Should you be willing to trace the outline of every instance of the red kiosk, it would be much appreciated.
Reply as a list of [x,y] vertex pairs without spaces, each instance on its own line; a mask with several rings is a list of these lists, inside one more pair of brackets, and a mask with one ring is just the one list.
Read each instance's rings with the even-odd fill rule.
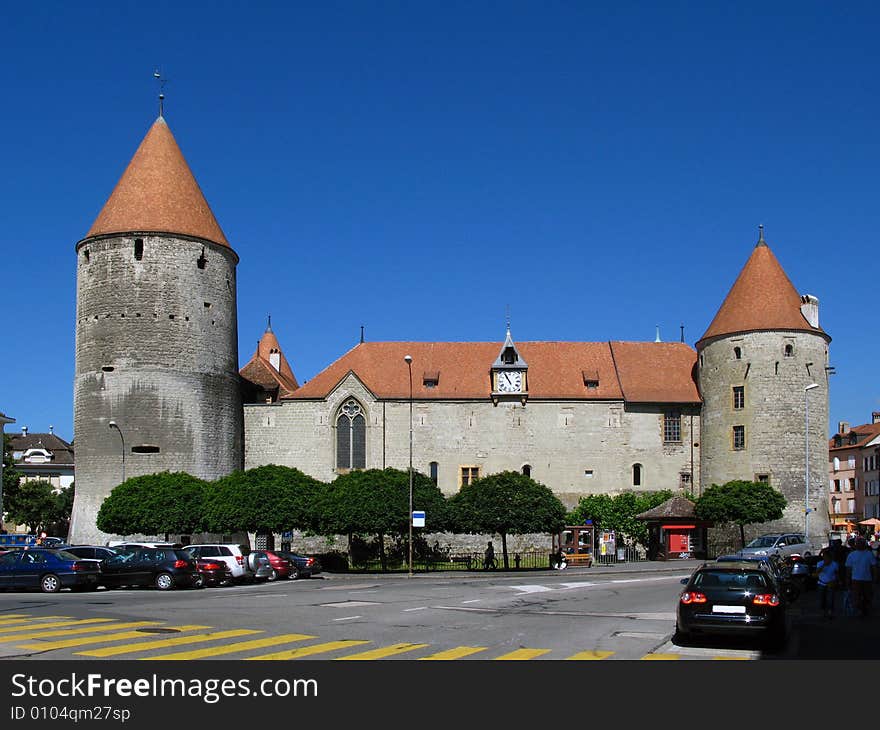
[[660,505],[635,517],[647,523],[649,534],[648,556],[649,560],[707,559],[707,530],[713,523],[695,518],[694,503],[684,497],[674,497]]

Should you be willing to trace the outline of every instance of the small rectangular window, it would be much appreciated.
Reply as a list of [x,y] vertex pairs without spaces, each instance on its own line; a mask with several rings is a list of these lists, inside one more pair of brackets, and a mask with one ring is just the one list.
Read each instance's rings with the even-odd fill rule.
[[737,410],[744,408],[744,386],[733,386],[733,408]]
[[470,484],[480,477],[480,467],[476,466],[462,466],[460,469],[460,486],[465,486]]
[[136,260],[140,261],[143,257],[144,245],[144,241],[140,238],[136,238],[134,245],[134,256]]
[[733,444],[733,450],[741,450],[745,449],[745,426],[741,425],[737,425],[732,428]]
[[768,484],[770,483],[770,479],[769,474],[763,473],[759,474],[756,474],[755,481],[759,483]]

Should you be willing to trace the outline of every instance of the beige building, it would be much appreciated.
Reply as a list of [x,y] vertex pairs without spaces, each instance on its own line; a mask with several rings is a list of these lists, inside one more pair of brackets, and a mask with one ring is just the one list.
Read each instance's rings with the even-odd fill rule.
[[860,521],[871,518],[880,518],[880,441],[880,412],[873,412],[872,423],[851,427],[845,422],[838,423],[838,432],[829,440],[829,501],[828,508],[833,530],[843,532],[852,531]]

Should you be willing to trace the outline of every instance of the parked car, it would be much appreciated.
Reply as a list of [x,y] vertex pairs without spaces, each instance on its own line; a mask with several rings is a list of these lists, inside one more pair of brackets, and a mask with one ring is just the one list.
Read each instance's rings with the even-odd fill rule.
[[95,560],[83,560],[74,555],[61,550],[37,548],[9,551],[0,557],[0,588],[5,589],[15,588],[38,589],[46,593],[55,593],[65,587],[75,591],[96,589],[99,585],[100,567]]
[[269,561],[272,570],[266,580],[272,581],[289,578],[294,570],[293,563],[288,559],[275,551],[266,550],[265,553]]
[[221,560],[228,565],[233,581],[238,582],[255,579],[254,571],[248,567],[247,557],[251,551],[249,546],[231,543],[223,544],[211,543],[213,544],[196,544],[187,546],[185,550],[195,558],[209,558]]
[[731,554],[716,557],[717,562],[738,562],[745,561],[764,568],[773,575],[782,588],[789,602],[796,600],[799,596],[802,588],[800,581],[796,580],[793,574],[791,558],[783,558],[777,555],[749,555]]
[[184,547],[181,543],[155,542],[139,542],[117,541],[110,541],[107,546],[115,548],[130,549],[141,547],[163,548],[180,549]]
[[207,587],[227,585],[231,584],[232,580],[232,575],[229,566],[223,561],[216,558],[197,558],[196,560],[199,576],[198,587]]
[[781,647],[787,637],[786,599],[783,590],[770,570],[763,566],[749,561],[715,562],[702,563],[689,577],[680,581],[686,586],[678,598],[676,616],[676,639],[680,642],[698,634],[730,635],[734,634],[758,636],[775,648]]
[[814,551],[804,535],[799,533],[774,533],[760,536],[748,543],[743,549],[739,551],[741,555],[769,555],[774,554],[786,557],[795,554],[806,556],[811,555]]
[[269,580],[273,570],[269,557],[266,551],[257,550],[248,552],[246,562],[247,568],[252,580],[256,582],[263,582]]
[[286,551],[278,551],[278,554],[290,561],[294,568],[289,577],[291,579],[296,579],[302,577],[308,578],[321,573],[322,567],[319,561],[314,557]]
[[199,573],[195,559],[188,553],[182,550],[170,548],[137,547],[132,549],[119,549],[117,554],[101,562],[101,583],[109,588],[127,586],[154,586],[160,590],[169,590],[177,587],[186,588],[197,587],[199,580]]
[[102,561],[119,553],[116,549],[103,546],[75,545],[64,548],[65,551],[84,559],[94,559]]

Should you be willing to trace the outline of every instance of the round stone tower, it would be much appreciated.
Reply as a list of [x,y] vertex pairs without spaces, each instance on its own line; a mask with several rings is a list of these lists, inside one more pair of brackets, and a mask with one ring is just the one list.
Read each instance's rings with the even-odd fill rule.
[[108,493],[126,478],[163,471],[184,471],[209,481],[243,467],[242,410],[238,371],[236,288],[237,256],[225,238],[164,119],[160,116],[150,129],[86,237],[77,244],[77,298],[74,393],[75,499],[69,537],[71,542],[103,542],[108,536],[96,528],[97,512]]
[[[817,547],[827,544],[830,523],[827,507],[828,469],[828,346],[831,339],[819,326],[817,298],[799,295],[765,241],[762,230],[759,241],[705,334],[697,343],[699,385],[704,402],[701,420],[701,489],[733,480],[766,481],[788,500],[782,520],[751,527],[753,531],[805,531]],[[810,495],[806,500],[807,481]]]

